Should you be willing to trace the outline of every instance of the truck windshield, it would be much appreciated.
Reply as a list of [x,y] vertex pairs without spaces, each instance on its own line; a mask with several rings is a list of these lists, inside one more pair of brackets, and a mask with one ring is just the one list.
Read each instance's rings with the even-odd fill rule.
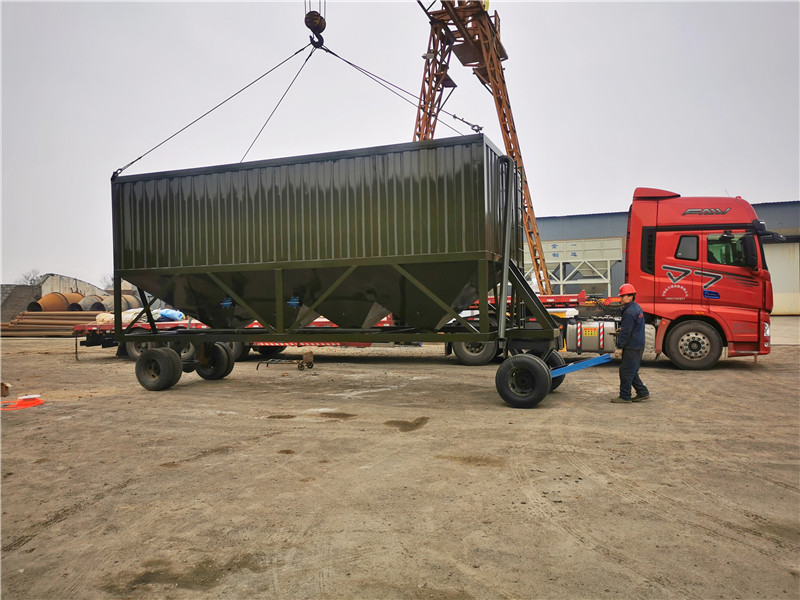
[[747,267],[743,245],[744,233],[729,234],[715,234],[707,236],[707,262],[714,264]]

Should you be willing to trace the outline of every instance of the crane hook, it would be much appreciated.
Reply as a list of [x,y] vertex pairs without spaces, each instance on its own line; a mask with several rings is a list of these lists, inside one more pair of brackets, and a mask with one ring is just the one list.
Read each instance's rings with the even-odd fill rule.
[[324,18],[319,12],[311,10],[305,16],[305,25],[314,34],[309,37],[311,44],[316,48],[320,48],[324,45],[324,40],[321,34],[326,29],[326,23]]

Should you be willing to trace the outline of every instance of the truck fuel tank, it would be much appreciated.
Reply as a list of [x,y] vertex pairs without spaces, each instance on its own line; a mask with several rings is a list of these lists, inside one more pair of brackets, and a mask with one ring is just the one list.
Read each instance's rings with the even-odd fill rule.
[[[579,353],[586,352],[601,353],[613,353],[616,349],[616,333],[619,327],[619,322],[612,320],[570,320],[565,327],[565,342],[567,351]],[[653,325],[645,324],[645,351],[651,352],[655,351],[655,339],[656,331]]]

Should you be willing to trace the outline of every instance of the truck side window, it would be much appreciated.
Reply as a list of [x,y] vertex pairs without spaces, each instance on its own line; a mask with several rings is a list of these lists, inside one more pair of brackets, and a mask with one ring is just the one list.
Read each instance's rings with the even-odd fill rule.
[[675,257],[680,259],[696,261],[699,257],[699,241],[698,236],[681,236],[676,250]]
[[716,264],[747,267],[743,242],[743,234],[738,234],[732,235],[729,233],[720,235],[709,235],[707,239],[707,262]]

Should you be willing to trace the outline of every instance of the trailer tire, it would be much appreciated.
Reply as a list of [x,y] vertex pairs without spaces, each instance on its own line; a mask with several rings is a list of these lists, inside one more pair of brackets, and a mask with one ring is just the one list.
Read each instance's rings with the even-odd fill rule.
[[183,373],[183,363],[179,354],[168,347],[161,347],[156,349],[159,350],[172,362],[173,380],[168,387],[172,387],[178,383]]
[[[139,358],[144,352],[152,347],[150,342],[128,341],[124,343],[125,349],[128,359],[135,361],[138,361]],[[138,330],[132,331],[128,334],[132,336],[138,335],[142,335],[147,332],[140,329]]]
[[270,358],[275,356],[279,354],[285,350],[287,346],[254,346],[257,352],[265,358]]
[[706,322],[693,320],[678,324],[668,335],[665,346],[667,355],[672,363],[680,369],[691,370],[698,370],[709,369],[718,362],[722,352],[722,341],[721,337],[715,328]]
[[233,349],[227,344],[221,344],[227,349],[228,353],[228,366],[223,376],[223,378],[228,376],[232,371],[235,365],[236,359]]
[[167,389],[176,383],[180,377],[181,372],[180,365],[180,360],[173,351],[163,348],[148,348],[137,358],[135,370],[137,379],[144,388],[151,391],[158,391]]
[[552,380],[548,366],[539,357],[529,354],[520,354],[506,358],[497,370],[495,381],[497,391],[505,402],[510,406],[516,408],[532,408],[539,404],[547,395],[550,391]]
[[461,364],[469,366],[481,366],[487,364],[493,360],[497,354],[498,349],[498,345],[496,341],[488,342],[453,342],[452,347],[455,355]]
[[218,342],[211,344],[207,344],[205,350],[206,364],[198,364],[195,370],[200,377],[207,380],[217,380],[226,376],[230,371],[232,361],[229,347],[222,342]]
[[241,360],[248,354],[250,349],[249,346],[242,342],[233,341],[235,342],[226,342],[226,345],[231,348],[235,362]]
[[[545,362],[549,369],[552,370],[566,365],[566,361],[560,353],[554,351],[549,356]],[[554,377],[550,376],[552,380],[550,388],[550,392],[552,392],[562,384],[566,376],[565,374]]]
[[195,359],[197,353],[196,348],[192,342],[184,340],[182,341],[169,342],[168,347],[177,353],[182,361],[190,361]]

